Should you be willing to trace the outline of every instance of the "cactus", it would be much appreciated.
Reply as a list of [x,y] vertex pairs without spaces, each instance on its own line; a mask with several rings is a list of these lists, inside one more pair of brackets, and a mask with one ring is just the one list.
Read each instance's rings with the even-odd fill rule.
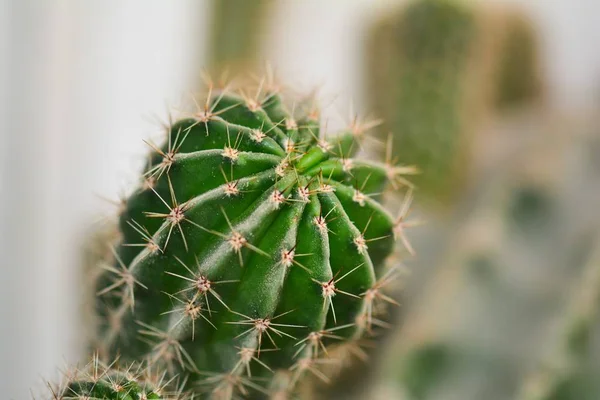
[[400,161],[420,166],[424,171],[414,182],[430,205],[443,205],[453,201],[461,194],[470,173],[474,135],[495,108],[524,104],[540,96],[540,83],[533,30],[519,13],[482,10],[466,2],[451,0],[414,0],[396,12],[389,13],[373,26],[366,45],[367,94],[371,108],[385,121],[377,131],[382,138],[393,132],[393,151]]
[[184,394],[180,391],[169,392],[167,387],[172,383],[165,378],[165,374],[155,374],[140,365],[136,366],[132,363],[127,369],[120,369],[115,367],[116,362],[106,366],[99,361],[98,356],[94,355],[92,361],[82,370],[76,369],[65,374],[64,382],[58,386],[48,385],[53,400],[79,400],[83,399],[96,400],[184,400]]
[[538,40],[534,26],[531,21],[520,13],[514,11],[506,13],[502,21],[505,25],[502,29],[504,36],[501,40],[498,63],[495,80],[495,106],[501,110],[514,108],[543,99],[544,88],[538,52],[539,48]]
[[306,101],[296,103],[289,112],[281,94],[271,85],[260,85],[254,97],[228,90],[209,91],[205,102],[195,112],[168,126],[164,145],[153,145],[140,187],[126,200],[120,218],[121,243],[114,249],[114,263],[106,266],[98,284],[101,346],[104,355],[131,360],[149,357],[152,363],[166,367],[170,373],[186,371],[192,374],[188,384],[212,399],[240,396],[287,396],[306,372],[327,380],[317,367],[330,362],[327,348],[353,346],[379,322],[372,314],[379,303],[389,300],[381,291],[394,275],[394,269],[384,273],[382,265],[393,249],[395,237],[405,242],[406,216],[411,197],[407,196],[398,218],[394,219],[376,199],[388,183],[399,189],[413,168],[353,159],[370,123],[356,120],[336,139],[327,139],[320,128],[317,111]]
[[563,130],[554,131],[547,126],[565,126],[544,116],[527,129],[514,130],[513,134],[523,140],[518,147],[506,147],[506,156],[497,159],[502,168],[490,168],[494,173],[483,175],[478,189],[449,227],[446,243],[432,245],[432,233],[426,233],[426,243],[415,240],[415,249],[421,254],[434,253],[436,248],[446,249],[431,260],[422,260],[412,269],[421,271],[429,262],[437,267],[422,288],[413,279],[409,289],[415,294],[403,301],[404,320],[383,372],[390,379],[381,384],[396,394],[382,393],[383,398],[424,399],[517,399],[538,400],[597,399],[600,387],[594,379],[600,359],[598,351],[600,290],[597,241],[600,225],[594,200],[600,192],[600,176],[594,168],[591,135],[582,134],[579,125],[568,126],[568,132],[580,132],[566,137]]
[[386,119],[380,130],[381,134],[394,133],[394,153],[404,161],[427,168],[415,181],[420,190],[428,195],[447,195],[457,184],[456,180],[461,177],[459,154],[464,148],[462,132],[466,122],[462,113],[467,94],[464,84],[473,50],[477,28],[474,14],[468,7],[448,1],[426,0],[411,3],[397,15],[388,16],[374,28],[367,45],[371,56],[366,58],[368,65],[368,91],[371,109]]
[[257,61],[260,61],[262,36],[267,28],[267,23],[275,5],[275,0],[257,0],[253,1],[239,0],[212,0],[212,17],[209,44],[210,48],[208,53],[211,70],[218,71],[224,68],[234,74],[241,71],[257,68]]

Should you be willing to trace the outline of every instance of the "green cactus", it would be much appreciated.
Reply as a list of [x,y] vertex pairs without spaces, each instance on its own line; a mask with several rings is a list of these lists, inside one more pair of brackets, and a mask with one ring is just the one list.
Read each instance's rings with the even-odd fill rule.
[[501,44],[495,88],[495,105],[500,109],[508,109],[524,105],[529,102],[533,102],[542,98],[544,90],[538,52],[539,47],[536,32],[534,26],[530,20],[517,12],[509,12],[505,19],[504,37]]
[[65,374],[65,381],[57,387],[48,384],[53,400],[184,400],[182,391],[168,392],[167,387],[171,382],[166,379],[164,374],[153,375],[149,370],[143,367],[131,365],[126,369],[119,369],[114,367],[114,363],[108,366],[101,364],[96,354],[92,361],[85,369],[72,371]]
[[444,205],[456,200],[469,177],[472,158],[472,144],[477,133],[488,116],[494,111],[528,103],[542,95],[534,29],[519,13],[490,10],[457,0],[413,0],[396,12],[387,14],[373,26],[366,43],[366,91],[371,109],[385,120],[377,131],[384,140],[391,132],[393,136],[393,154],[402,162],[417,165],[425,170],[414,182],[425,200],[434,205]]
[[101,322],[100,336],[105,355],[133,360],[148,356],[153,363],[165,366],[171,372],[190,371],[189,384],[208,397],[217,398],[289,394],[306,371],[324,378],[316,368],[327,361],[326,346],[352,345],[371,329],[373,304],[387,298],[380,292],[393,273],[382,272],[383,262],[393,250],[395,237],[404,237],[406,203],[396,221],[374,198],[388,183],[398,188],[410,168],[352,159],[369,124],[354,123],[336,139],[326,139],[319,127],[318,114],[305,102],[298,102],[289,113],[279,92],[259,88],[255,97],[224,91],[208,93],[206,103],[188,117],[169,125],[165,144],[153,147],[140,187],[127,199],[120,220],[122,243],[114,250],[115,262],[100,279],[98,308]]
[[371,56],[366,58],[368,63],[368,91],[372,109],[386,120],[380,130],[382,135],[394,132],[394,153],[404,162],[425,167],[425,171],[414,182],[424,194],[442,197],[452,192],[462,172],[457,169],[463,164],[456,157],[464,148],[462,132],[466,123],[463,107],[467,94],[464,83],[469,77],[467,67],[472,56],[477,30],[475,16],[470,8],[452,1],[444,0],[424,0],[412,2],[397,15],[388,16],[376,26],[367,45]]
[[273,10],[274,0],[256,0],[252,1],[240,0],[212,0],[212,9],[211,32],[209,43],[209,59],[211,70],[232,69],[228,72],[234,73],[256,67],[256,62],[260,61],[262,36],[267,28],[267,22]]

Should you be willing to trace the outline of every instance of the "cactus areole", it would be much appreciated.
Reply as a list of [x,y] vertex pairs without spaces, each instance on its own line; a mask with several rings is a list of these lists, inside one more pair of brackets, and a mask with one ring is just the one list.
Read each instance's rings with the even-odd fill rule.
[[146,357],[176,373],[189,373],[188,384],[210,398],[286,396],[307,372],[326,380],[318,366],[328,361],[328,346],[355,345],[378,321],[373,315],[374,303],[388,299],[379,291],[391,275],[383,272],[383,263],[393,250],[395,237],[401,234],[407,203],[396,220],[376,200],[388,182],[398,190],[406,181],[401,176],[408,168],[353,159],[370,124],[355,121],[335,139],[326,139],[320,129],[318,113],[306,105],[286,106],[278,92],[259,90],[255,98],[232,92],[210,90],[204,103],[185,118],[169,125],[163,145],[154,145],[139,188],[127,199],[120,217],[121,242],[114,250],[114,263],[107,265],[98,285],[102,343],[106,356],[134,360]]

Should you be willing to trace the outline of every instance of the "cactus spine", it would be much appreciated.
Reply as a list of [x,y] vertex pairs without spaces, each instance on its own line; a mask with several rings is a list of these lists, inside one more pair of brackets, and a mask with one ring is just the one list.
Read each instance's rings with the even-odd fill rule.
[[394,153],[405,161],[428,169],[414,181],[421,190],[429,195],[450,193],[462,171],[456,170],[463,164],[459,159],[464,148],[462,133],[466,125],[461,112],[469,94],[465,90],[466,71],[472,58],[477,28],[473,14],[469,8],[449,1],[424,0],[412,2],[398,13],[384,18],[374,29],[370,36],[368,46],[371,56],[366,58],[368,63],[368,90],[371,108],[385,120],[380,130],[382,136],[394,131],[393,143]]
[[169,392],[166,387],[172,383],[165,378],[165,374],[154,374],[149,370],[141,365],[136,366],[132,364],[126,369],[115,368],[114,363],[107,366],[100,362],[96,354],[85,369],[70,371],[65,374],[64,382],[57,387],[48,384],[52,400],[179,400],[183,400],[184,396],[181,391]]
[[103,354],[132,361],[144,357],[174,373],[182,370],[191,373],[189,384],[209,398],[288,396],[306,372],[326,379],[318,370],[319,364],[328,363],[326,347],[355,344],[376,323],[371,310],[386,298],[380,291],[394,273],[383,273],[383,262],[393,250],[395,237],[405,238],[407,203],[396,220],[373,198],[389,183],[398,188],[411,168],[359,160],[352,157],[365,134],[364,125],[356,121],[336,139],[326,139],[319,126],[318,113],[308,102],[294,104],[290,113],[274,84],[260,85],[252,98],[243,92],[209,90],[205,102],[187,117],[169,125],[164,145],[154,145],[139,188],[127,199],[120,217],[121,243],[115,248],[113,265],[107,265],[98,285]]

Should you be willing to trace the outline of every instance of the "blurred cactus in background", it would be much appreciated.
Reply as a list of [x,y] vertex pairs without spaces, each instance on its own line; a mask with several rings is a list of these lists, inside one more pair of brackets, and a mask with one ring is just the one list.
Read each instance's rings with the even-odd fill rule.
[[600,383],[596,372],[600,370],[600,364],[597,359],[598,353],[597,347],[600,343],[600,242],[598,242],[592,253],[582,274],[578,285],[573,290],[571,303],[566,308],[561,334],[558,339],[556,348],[553,348],[548,357],[542,361],[539,370],[526,380],[519,400],[592,400],[600,398]]
[[261,63],[263,38],[266,34],[267,24],[272,14],[276,0],[212,0],[212,13],[211,30],[209,36],[209,52],[208,57],[211,71],[221,71],[225,70],[234,75],[244,71],[257,69],[257,63]]
[[431,203],[437,205],[444,204],[461,194],[470,172],[474,136],[496,106],[506,108],[527,103],[539,97],[541,92],[540,73],[538,69],[535,33],[529,22],[518,13],[495,10],[489,13],[470,3],[452,0],[415,0],[399,10],[385,16],[373,26],[367,41],[367,93],[371,109],[385,121],[378,130],[385,141],[390,131],[393,136],[393,154],[401,162],[419,166],[424,171],[415,181],[420,193]]
[[[387,362],[380,372],[388,378],[380,388],[380,397],[413,400],[480,399],[575,400],[600,398],[599,384],[592,379],[600,361],[600,297],[598,242],[600,235],[600,219],[595,211],[600,193],[600,177],[593,149],[598,149],[594,131],[575,136],[581,127],[554,121],[527,127],[525,120],[498,133],[508,145],[503,157],[496,157],[497,164],[481,177],[473,194],[462,208],[463,212],[448,229],[442,248],[432,257],[417,261],[412,269],[416,271],[427,263],[435,264],[434,268],[419,278],[425,282],[411,282],[403,298],[402,328],[398,330]],[[414,240],[418,255],[433,249],[431,243],[422,243],[434,228],[424,227],[423,237]],[[552,120],[543,115],[540,120]]]
[[536,29],[530,20],[523,14],[514,10],[507,10],[498,17],[501,28],[497,32],[500,36],[499,60],[497,62],[496,79],[494,93],[495,107],[501,111],[507,111],[542,100],[545,91],[544,84],[542,80],[542,69],[540,59],[538,37]]

